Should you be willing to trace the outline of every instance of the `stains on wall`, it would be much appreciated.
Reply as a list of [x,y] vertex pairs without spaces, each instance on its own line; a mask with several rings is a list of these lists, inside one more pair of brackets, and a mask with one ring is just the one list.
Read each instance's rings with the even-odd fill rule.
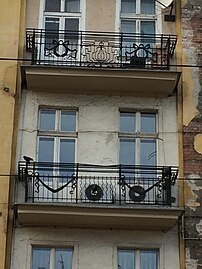
[[183,72],[183,110],[183,122],[184,126],[183,131],[184,168],[185,188],[186,209],[185,212],[185,237],[187,238],[185,242],[186,248],[186,268],[198,269],[202,267],[202,240],[198,240],[198,238],[202,238],[202,160],[202,69],[196,66],[202,65],[202,0],[187,0],[182,7],[182,43],[184,64],[189,64],[197,67],[184,69]]

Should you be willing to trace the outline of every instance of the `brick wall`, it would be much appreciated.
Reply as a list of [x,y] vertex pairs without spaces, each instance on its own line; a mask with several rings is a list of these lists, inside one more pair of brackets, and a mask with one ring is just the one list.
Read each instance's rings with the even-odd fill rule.
[[[198,115],[192,119],[188,126],[184,126],[183,131],[184,176],[188,188],[190,188],[194,202],[187,201],[185,213],[185,237],[190,239],[185,240],[186,252],[186,269],[202,269],[202,239],[197,241],[197,238],[202,238],[202,155],[195,150],[194,145],[194,140],[195,136],[202,133],[202,68],[193,68],[192,73],[192,77],[194,84],[194,88],[193,97],[195,101],[198,112]],[[197,65],[202,65],[202,0],[187,0],[187,4],[182,9],[182,44],[184,53],[188,56],[188,64]]]

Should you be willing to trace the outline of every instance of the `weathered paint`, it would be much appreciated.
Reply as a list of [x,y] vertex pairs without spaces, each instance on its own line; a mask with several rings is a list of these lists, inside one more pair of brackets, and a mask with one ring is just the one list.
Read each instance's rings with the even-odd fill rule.
[[[119,113],[119,109],[125,109],[158,111],[158,124],[159,128],[158,151],[158,165],[176,165],[178,161],[177,136],[177,122],[175,96],[167,98],[144,98],[111,96],[95,96],[54,94],[30,91],[24,91],[24,99],[25,101],[23,105],[21,119],[20,136],[22,139],[19,144],[20,149],[19,160],[24,154],[36,159],[38,110],[40,106],[53,107],[64,107],[69,108],[73,107],[78,109],[78,134],[77,161],[83,163],[106,164],[118,164],[118,149]],[[172,117],[172,121],[168,120]]]
[[201,147],[202,125],[202,79],[201,81],[202,76],[201,69],[196,67],[197,65],[201,65],[201,43],[202,39],[201,35],[202,19],[202,0],[188,0],[186,1],[182,1],[182,42],[183,52],[184,64],[194,65],[194,68],[183,68],[183,89],[184,93],[183,100],[183,122],[184,126],[183,131],[184,155],[184,176],[186,181],[185,190],[186,199],[185,204],[186,208],[185,213],[185,227],[186,261],[186,268],[200,269],[202,265],[202,242],[197,238],[201,237],[201,227],[202,211],[201,207],[202,197],[202,186],[201,182],[202,174],[202,151]]
[[[15,147],[13,143],[13,138],[17,135],[14,126],[16,99],[17,101],[17,90],[16,86],[18,81],[18,62],[14,60],[1,60],[0,67],[0,129],[1,127],[0,138],[1,159],[0,166],[0,175],[9,175],[7,176],[0,176],[0,268],[4,269],[6,265],[6,254],[9,253],[9,247],[10,243],[8,239],[10,230],[8,230],[9,218],[8,216],[10,208],[9,201],[10,174],[13,172],[12,167],[12,162],[14,158],[13,150]],[[25,1],[17,0],[6,1],[8,0],[2,0],[0,3],[0,34],[1,38],[0,47],[0,57],[5,58],[18,58],[19,52],[19,46],[20,40],[19,36],[20,32],[21,14],[22,16],[21,10]]]
[[194,147],[196,151],[200,154],[202,154],[202,134],[197,134],[194,138]]
[[13,256],[12,269],[25,269],[30,268],[31,262],[31,245],[40,246],[70,247],[74,246],[73,268],[79,269],[80,268],[87,269],[99,268],[114,269],[118,268],[117,261],[117,248],[125,247],[130,248],[157,248],[160,250],[159,261],[159,268],[169,269],[172,268],[179,269],[179,264],[177,235],[177,231],[173,230],[168,233],[158,232],[148,232],[120,230],[90,229],[72,229],[41,227],[34,227],[30,228],[15,228],[15,239],[13,249]]

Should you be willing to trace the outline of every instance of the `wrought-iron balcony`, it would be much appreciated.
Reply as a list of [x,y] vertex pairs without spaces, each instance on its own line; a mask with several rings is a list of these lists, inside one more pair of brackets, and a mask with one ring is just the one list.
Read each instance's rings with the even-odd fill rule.
[[156,167],[144,166],[122,165],[107,166],[80,164],[50,163],[26,162],[19,162],[19,180],[23,182],[25,186],[25,202],[42,202],[59,203],[63,202],[72,204],[79,203],[107,204],[120,205],[146,205],[171,206],[176,200],[172,195],[172,188],[176,180],[178,171],[176,167]]
[[[36,91],[41,91],[70,94],[107,95],[155,97],[164,97],[171,96],[176,89],[180,75],[172,66],[174,62],[170,60],[173,57],[177,40],[176,35],[127,34],[123,33],[101,32],[85,32],[81,31],[77,32],[56,31],[33,29],[27,29],[26,36],[26,60],[26,64],[22,65],[22,79],[23,87]],[[30,59],[31,64],[28,64]]]
[[144,34],[116,33],[108,32],[70,31],[59,31],[39,29],[27,29],[26,34],[26,50],[31,53],[31,63],[34,65],[49,65],[81,67],[116,68],[157,69],[170,69],[170,60],[173,56],[177,40],[176,35],[170,35],[160,34],[162,35]]
[[[26,226],[32,225],[49,226],[87,227],[100,228],[118,228],[152,230],[161,230],[166,231],[172,228],[177,222],[183,211],[177,205],[175,198],[177,198],[175,183],[177,178],[178,171],[177,167],[164,167],[160,166],[156,167],[145,166],[115,165],[106,166],[83,164],[51,163],[42,163],[34,162],[27,158],[27,162],[19,162],[19,172],[18,197],[15,204],[15,209],[16,223]],[[23,202],[21,198],[25,193]]]

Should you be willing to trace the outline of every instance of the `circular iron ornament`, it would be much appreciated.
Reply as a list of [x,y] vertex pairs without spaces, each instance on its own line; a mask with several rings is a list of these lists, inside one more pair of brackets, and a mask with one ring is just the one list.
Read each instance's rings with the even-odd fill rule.
[[145,198],[145,194],[146,196],[144,188],[140,186],[134,186],[130,188],[129,192],[129,196],[132,201],[137,202],[142,202]]
[[88,199],[93,201],[97,201],[101,199],[103,195],[103,191],[101,187],[99,185],[95,184],[92,184],[90,185],[86,188],[85,193]]

